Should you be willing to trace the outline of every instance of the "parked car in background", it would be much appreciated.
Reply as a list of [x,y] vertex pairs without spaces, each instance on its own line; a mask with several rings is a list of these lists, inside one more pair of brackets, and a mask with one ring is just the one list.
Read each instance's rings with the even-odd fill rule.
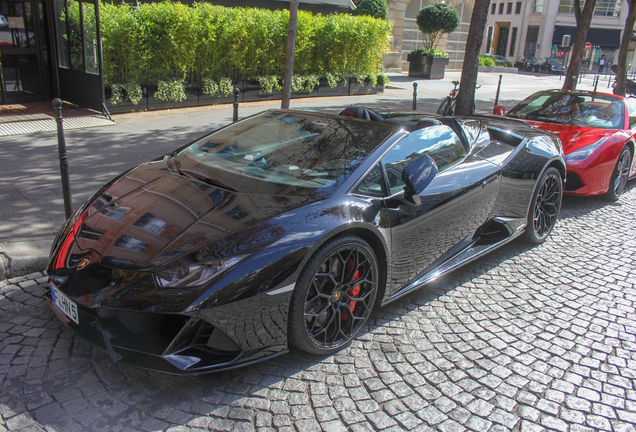
[[536,60],[533,66],[533,71],[538,72],[551,73],[555,72],[559,73],[564,71],[564,66],[560,61],[555,58],[540,58]]
[[290,345],[314,354],[330,354],[350,344],[364,328],[373,308],[387,304],[520,236],[535,244],[545,241],[556,223],[561,205],[565,164],[558,137],[518,121],[491,117],[437,117],[415,112],[377,112],[353,105],[337,115],[289,110],[270,110],[228,125],[166,155],[128,170],[101,188],[69,218],[54,241],[48,269],[47,297],[59,319],[83,339],[108,353],[115,362],[177,374],[195,374],[244,365],[285,353]]
[[514,64],[514,67],[518,68],[519,70],[526,71],[532,71],[534,65],[537,60],[535,57],[531,56],[519,56]]
[[[548,90],[535,93],[521,102],[507,113],[506,117],[520,119],[534,127],[557,134],[562,142],[567,168],[567,177],[565,193],[584,196],[605,194],[610,200],[617,201],[625,189],[628,179],[636,175],[636,168],[633,163],[635,146],[634,134],[636,133],[636,99],[589,91],[557,90]],[[503,114],[503,107],[496,107],[496,111]]]

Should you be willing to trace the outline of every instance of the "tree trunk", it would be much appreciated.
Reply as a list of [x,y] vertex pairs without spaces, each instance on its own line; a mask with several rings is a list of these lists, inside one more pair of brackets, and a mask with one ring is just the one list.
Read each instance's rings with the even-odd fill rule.
[[577,24],[577,34],[573,46],[569,65],[564,65],[567,69],[566,77],[564,81],[563,89],[576,89],[577,82],[577,78],[580,72],[581,63],[583,58],[584,48],[592,18],[596,0],[586,0],[583,10],[581,12],[579,0],[574,0],[574,4],[575,16]]
[[616,80],[616,85],[614,89],[614,94],[625,97],[626,93],[627,63],[627,58],[628,50],[636,18],[636,0],[629,0],[628,2],[629,9],[629,13],[625,23],[625,27],[621,42],[619,53]]
[[483,40],[484,30],[487,22],[490,0],[476,0],[473,11],[467,40],[459,90],[456,102],[455,114],[460,115],[470,115],[472,110],[475,97],[475,88],[477,81],[478,72],[479,56]]
[[291,88],[292,84],[293,68],[294,54],[297,23],[297,13],[299,0],[290,0],[290,11],[289,24],[287,48],[283,82],[283,89],[281,105],[281,109],[288,109],[290,106]]

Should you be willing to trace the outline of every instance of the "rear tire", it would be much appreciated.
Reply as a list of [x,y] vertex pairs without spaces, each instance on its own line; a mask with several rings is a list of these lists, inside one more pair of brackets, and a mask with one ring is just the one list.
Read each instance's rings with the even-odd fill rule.
[[550,167],[544,171],[535,188],[527,218],[527,225],[523,236],[525,241],[534,244],[540,244],[544,242],[550,234],[556,223],[561,208],[563,189],[563,184],[561,175],[556,168]]
[[611,201],[617,201],[623,193],[627,184],[627,183],[631,169],[632,157],[630,147],[626,146],[622,149],[611,177],[609,188],[606,194],[607,199]]
[[439,107],[437,111],[437,114],[445,116],[448,116],[453,114],[453,106],[452,101],[450,97],[446,97],[442,102]]
[[289,317],[288,335],[289,343],[308,353],[323,355],[330,354],[349,345],[361,331],[368,319],[376,301],[379,281],[379,265],[373,249],[367,242],[356,236],[345,236],[332,239],[319,248],[306,265],[299,278],[291,298]]

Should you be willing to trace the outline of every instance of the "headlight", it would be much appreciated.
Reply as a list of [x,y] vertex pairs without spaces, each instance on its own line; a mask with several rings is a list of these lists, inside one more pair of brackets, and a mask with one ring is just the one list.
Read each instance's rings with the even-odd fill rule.
[[566,162],[576,162],[584,160],[588,157],[595,151],[604,143],[610,138],[608,137],[604,137],[591,144],[581,148],[569,154],[565,157]]
[[204,261],[198,262],[187,259],[178,260],[173,267],[153,274],[156,285],[160,288],[191,287],[196,287],[204,285],[222,272],[236,265],[249,255],[244,255],[210,261]]

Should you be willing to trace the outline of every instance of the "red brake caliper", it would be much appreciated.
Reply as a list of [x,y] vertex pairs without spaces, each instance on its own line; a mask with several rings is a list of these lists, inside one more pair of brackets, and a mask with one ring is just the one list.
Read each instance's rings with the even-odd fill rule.
[[[360,285],[357,285],[349,291],[347,294],[353,297],[357,297],[360,292]],[[349,272],[353,266],[353,260],[349,259],[346,264],[347,272]],[[355,311],[355,307],[357,302],[353,300],[349,301],[349,306],[352,312]],[[342,311],[341,314],[342,320],[348,320],[348,315],[346,311]],[[352,280],[355,281],[360,278],[359,274],[359,270],[357,270],[354,275]]]

